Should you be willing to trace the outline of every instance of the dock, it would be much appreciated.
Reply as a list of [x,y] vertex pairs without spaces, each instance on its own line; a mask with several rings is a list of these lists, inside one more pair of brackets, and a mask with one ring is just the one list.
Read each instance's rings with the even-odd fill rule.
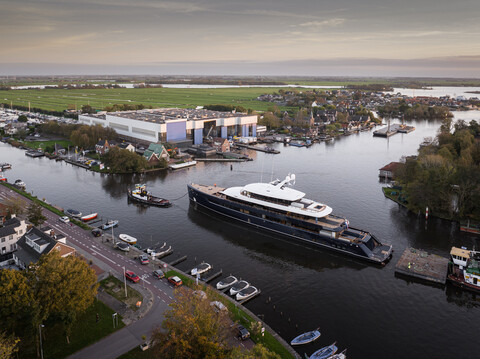
[[415,128],[416,127],[399,124],[393,124],[390,126],[388,126],[373,132],[373,136],[380,137],[389,137],[397,133],[407,133],[411,132],[415,130]]
[[222,276],[222,270],[219,271],[206,278],[201,278],[201,280],[207,283],[220,276],[221,274]]
[[407,248],[403,253],[396,265],[395,272],[396,273],[440,284],[445,284],[447,277],[449,259],[434,254],[430,254],[422,250],[413,248]]
[[186,255],[182,257],[175,260],[168,264],[171,266],[174,266],[179,263],[184,261],[188,258],[187,257]]
[[234,146],[248,149],[262,152],[275,154],[279,154],[280,152],[280,151],[272,149],[265,147],[261,147],[243,144],[241,143],[236,143]]
[[242,304],[258,296],[258,294],[259,296],[261,292],[260,288],[257,293],[251,296],[240,301],[239,300],[239,304]]
[[195,161],[200,162],[244,162],[247,160],[243,159],[239,159],[223,158],[195,158]]

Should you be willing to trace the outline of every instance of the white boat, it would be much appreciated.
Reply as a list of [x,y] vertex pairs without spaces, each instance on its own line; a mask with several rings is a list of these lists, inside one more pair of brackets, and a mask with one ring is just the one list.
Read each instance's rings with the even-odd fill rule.
[[203,262],[196,267],[191,270],[191,275],[195,275],[204,273],[211,269],[212,267],[210,264]]
[[136,243],[137,241],[137,239],[127,234],[120,234],[118,237],[123,241],[131,245]]
[[107,221],[104,225],[103,223],[102,228],[104,230],[117,226],[119,222],[118,220],[111,220]]
[[123,242],[117,242],[116,245],[117,248],[123,251],[128,252],[130,248],[130,247],[127,243]]
[[233,285],[238,282],[238,279],[234,276],[230,276],[220,281],[216,284],[216,288],[220,290],[226,289],[227,288]]
[[239,292],[249,287],[250,285],[247,281],[243,280],[240,280],[231,287],[229,293],[230,291],[230,295],[234,296],[235,295]]
[[345,359],[347,358],[346,353],[347,349],[343,350],[341,353],[337,354],[333,354],[335,355],[329,357],[328,359]]
[[172,247],[170,245],[168,248],[163,250],[159,252],[153,251],[150,252],[150,256],[153,258],[159,258],[163,256],[172,251]]
[[318,331],[319,328],[315,329],[317,330],[310,331],[302,334],[296,337],[291,341],[291,345],[298,345],[310,343],[314,341],[319,338],[321,334],[319,330]]
[[185,168],[187,167],[194,166],[197,164],[197,161],[193,160],[191,161],[184,162],[182,163],[174,164],[170,164],[168,167],[173,170],[175,170]]
[[247,299],[259,293],[259,291],[256,287],[252,286],[250,286],[243,290],[242,290],[236,294],[236,300],[239,301]]
[[72,217],[79,218],[83,217],[82,216],[82,213],[80,211],[73,209],[68,209],[64,212],[68,215]]
[[99,213],[92,213],[88,215],[86,215],[81,217],[81,220],[86,222],[87,221],[93,220],[93,219],[97,218],[98,214]]
[[19,187],[25,188],[26,186],[26,185],[22,180],[18,179],[14,182],[14,186],[15,185]]
[[156,248],[149,247],[144,250],[147,254],[155,253],[155,252],[163,250],[166,246],[166,242],[164,242],[162,246],[160,248],[154,247]]

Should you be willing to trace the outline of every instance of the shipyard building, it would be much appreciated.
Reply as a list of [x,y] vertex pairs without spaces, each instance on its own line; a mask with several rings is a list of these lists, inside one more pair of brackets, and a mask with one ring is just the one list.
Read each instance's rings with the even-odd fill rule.
[[226,138],[230,136],[256,136],[257,128],[257,116],[239,113],[223,112],[200,109],[190,109],[165,108],[161,109],[149,109],[133,111],[108,112],[93,114],[84,114],[79,116],[79,123],[89,125],[99,125],[112,128],[123,138],[131,140],[154,142],[190,143],[197,144],[203,143],[203,138],[217,137]]

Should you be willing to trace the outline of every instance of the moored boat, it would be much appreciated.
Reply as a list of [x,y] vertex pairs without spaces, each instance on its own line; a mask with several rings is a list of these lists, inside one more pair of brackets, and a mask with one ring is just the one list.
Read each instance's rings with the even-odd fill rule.
[[324,347],[320,349],[315,352],[309,357],[305,354],[306,359],[326,359],[330,357],[335,354],[338,349],[337,345],[336,347],[336,342],[335,342],[329,346]]
[[234,276],[231,275],[224,279],[223,279],[216,284],[216,288],[220,290],[226,289],[227,288],[233,285],[238,282],[238,279]]
[[317,330],[310,331],[302,334],[296,337],[291,341],[291,345],[300,345],[310,343],[318,339],[321,335],[320,331],[318,330],[319,328],[315,329]]
[[0,165],[0,169],[2,170],[11,169],[12,165],[11,167],[11,164],[7,163],[3,163],[1,164]]
[[17,179],[14,183],[14,185],[18,187],[25,188],[26,186],[26,185],[21,179]]
[[480,252],[472,250],[472,251],[463,248],[452,247],[450,254],[453,262],[449,269],[449,273],[447,277],[448,281],[457,286],[466,289],[479,293],[480,293]]
[[154,250],[149,253],[152,257],[153,258],[160,258],[164,256],[173,252],[171,246],[168,247],[168,248],[158,251],[158,252]]
[[337,354],[335,354],[329,357],[328,359],[345,359],[347,358],[346,353],[347,349],[344,349],[341,353]]
[[204,273],[211,269],[213,267],[208,263],[203,262],[191,270],[191,275],[195,275]]
[[131,245],[135,244],[137,241],[137,239],[127,234],[121,234],[117,237],[123,241]]
[[247,281],[243,280],[240,280],[231,287],[229,293],[233,296],[237,294],[239,292],[249,287],[250,285]]
[[66,214],[72,217],[80,218],[82,217],[82,213],[80,211],[73,209],[66,209],[68,210],[64,211]]
[[97,218],[98,214],[99,213],[92,213],[88,215],[86,215],[81,217],[81,220],[85,222],[88,221],[92,220],[96,218]]
[[171,202],[166,199],[154,196],[150,192],[146,190],[146,184],[137,184],[134,190],[128,190],[127,193],[129,199],[145,204],[161,207],[167,207],[171,206]]
[[222,188],[215,185],[208,185],[192,184],[188,185],[188,191],[190,202],[196,209],[206,209],[228,218],[237,220],[247,225],[278,234],[316,246],[336,251],[379,264],[385,264],[391,257],[393,250],[391,245],[381,243],[372,233],[356,228],[350,227],[349,222],[346,218],[332,214],[332,210],[329,206],[313,200],[305,198],[305,193],[289,188],[295,181],[295,175],[287,175],[284,181],[276,180],[269,183],[254,183],[239,187]]
[[109,229],[118,225],[119,221],[117,220],[109,220],[104,224],[102,225],[102,229],[104,230]]
[[259,292],[259,291],[256,287],[252,286],[250,286],[242,290],[236,294],[236,300],[239,301],[247,299],[252,297],[258,294]]

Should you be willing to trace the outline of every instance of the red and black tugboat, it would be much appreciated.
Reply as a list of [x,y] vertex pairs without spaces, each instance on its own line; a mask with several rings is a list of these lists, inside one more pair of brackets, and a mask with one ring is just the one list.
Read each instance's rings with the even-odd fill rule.
[[136,184],[135,190],[128,190],[127,195],[128,193],[128,198],[134,201],[145,204],[150,205],[161,207],[170,207],[171,203],[169,200],[162,198],[154,196],[147,190],[145,184]]

